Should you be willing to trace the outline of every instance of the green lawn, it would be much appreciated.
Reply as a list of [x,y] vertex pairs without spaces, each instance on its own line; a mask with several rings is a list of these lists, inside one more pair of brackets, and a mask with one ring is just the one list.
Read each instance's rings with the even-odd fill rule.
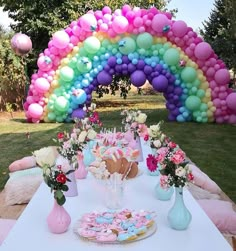
[[[120,110],[124,108],[136,108],[141,109],[148,114],[147,124],[150,125],[156,123],[161,120],[164,120],[163,131],[179,144],[191,160],[213,179],[232,200],[236,203],[236,187],[235,182],[236,172],[235,168],[236,158],[235,153],[236,131],[236,126],[232,125],[207,124],[191,123],[193,122],[183,123],[171,122],[167,121],[167,111],[164,107],[163,97],[155,95],[153,96],[129,96],[127,100],[123,100],[118,97],[107,96],[101,99],[96,99],[101,119],[105,127],[116,127],[118,130],[121,124]],[[45,146],[54,145],[52,138],[55,138],[57,132],[71,128],[72,124],[47,123],[33,124],[26,123],[22,114],[21,116],[14,116],[13,119],[0,119],[0,170],[2,175],[0,177],[0,189],[2,189],[8,178],[8,167],[10,163],[22,157],[31,155],[33,151]],[[27,136],[28,132],[30,136],[28,140]]]

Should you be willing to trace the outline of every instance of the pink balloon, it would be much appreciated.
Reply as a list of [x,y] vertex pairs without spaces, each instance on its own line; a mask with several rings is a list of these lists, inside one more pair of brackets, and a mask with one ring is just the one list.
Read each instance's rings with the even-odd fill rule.
[[38,78],[35,82],[34,87],[36,91],[40,93],[44,93],[48,91],[50,87],[50,85],[48,81],[46,80],[48,79],[42,78]]
[[118,34],[121,34],[126,32],[128,28],[129,23],[127,19],[125,18],[127,17],[121,16],[116,16],[113,21],[112,23],[112,27],[114,31]]
[[212,67],[208,68],[208,70],[206,71],[206,75],[209,77],[213,77],[215,73],[215,69]]
[[79,22],[82,29],[89,32],[89,31],[93,31],[96,30],[97,26],[97,21],[94,15],[90,13],[88,13],[84,15],[79,18]]
[[32,42],[30,38],[26,35],[21,33],[18,33],[14,35],[11,40],[11,46],[13,50],[17,55],[22,56],[28,53],[32,48]]
[[58,31],[54,33],[52,41],[53,44],[56,48],[63,49],[67,47],[70,41],[69,35],[63,30],[59,31]]
[[159,32],[162,33],[163,32],[163,28],[168,25],[170,25],[170,20],[165,16],[167,15],[161,14],[156,14],[153,19],[152,22],[152,26],[153,30],[157,31],[155,32]]
[[106,6],[104,8],[103,6],[102,13],[105,14],[111,14],[112,12],[110,8],[111,7]]
[[187,25],[184,21],[180,20],[175,22],[174,23],[172,26],[172,30],[175,36],[182,37],[187,33],[187,29],[188,29]]
[[229,108],[235,112],[236,112],[236,93],[232,93],[228,95],[226,99],[226,103]]
[[140,17],[136,17],[133,22],[133,25],[138,28],[139,27],[143,25],[143,19]]
[[236,124],[236,115],[233,114],[229,116],[228,122],[231,124]]
[[42,116],[43,112],[43,107],[36,103],[32,103],[34,104],[30,104],[28,108],[28,112],[29,116],[35,119],[39,119]]
[[122,8],[122,14],[125,15],[129,10],[130,12],[131,8],[128,4],[125,4]]
[[230,74],[228,70],[226,69],[220,69],[217,71],[216,72],[214,77],[217,84],[221,85],[225,85],[229,83],[230,79]]
[[50,57],[46,56],[40,56],[37,61],[37,64],[40,70],[45,71],[47,71],[51,69],[52,67],[52,61]]
[[194,55],[199,59],[204,60],[208,59],[211,55],[213,51],[211,47],[208,43],[204,42],[200,42],[202,43],[197,44],[194,51]]

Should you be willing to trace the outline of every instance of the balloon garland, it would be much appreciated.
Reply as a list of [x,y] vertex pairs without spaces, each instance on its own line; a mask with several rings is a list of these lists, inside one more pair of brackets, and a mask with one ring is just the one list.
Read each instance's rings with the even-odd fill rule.
[[187,121],[227,123],[236,123],[236,94],[228,86],[230,79],[230,75],[223,61],[219,59],[209,44],[205,42],[183,21],[172,20],[171,14],[167,12],[162,12],[154,7],[147,10],[125,5],[120,9],[116,9],[113,14],[108,5],[101,10],[91,11],[74,21],[64,30],[57,31],[48,43],[48,47],[39,56],[37,63],[39,70],[31,77],[31,83],[26,101],[24,105],[25,113],[28,121],[35,123],[42,121],[49,122],[70,122],[74,118],[84,117],[83,106],[91,102],[92,94],[98,85],[111,85],[113,75],[124,76],[129,76],[133,85],[139,88],[148,80],[156,91],[162,92],[166,100],[166,106],[169,111],[168,120],[183,122]]

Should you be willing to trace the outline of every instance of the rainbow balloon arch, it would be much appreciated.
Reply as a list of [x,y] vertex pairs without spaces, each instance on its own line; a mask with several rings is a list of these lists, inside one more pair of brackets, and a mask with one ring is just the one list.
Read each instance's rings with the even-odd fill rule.
[[141,87],[147,80],[157,92],[162,92],[166,100],[166,107],[169,111],[168,120],[173,121],[184,122],[188,121],[225,123],[236,124],[236,93],[228,87],[230,80],[230,75],[223,61],[218,58],[209,44],[205,42],[183,21],[172,20],[171,14],[167,12],[162,12],[154,7],[147,10],[125,5],[113,12],[107,5],[101,10],[91,11],[74,21],[64,30],[57,31],[48,43],[48,47],[39,56],[37,63],[39,69],[32,77],[24,108],[27,121],[37,123],[41,121],[48,122],[70,122],[76,118],[80,118],[84,116],[83,106],[91,103],[92,93],[100,85],[108,86],[112,82],[113,76],[129,76],[132,84],[137,87]]

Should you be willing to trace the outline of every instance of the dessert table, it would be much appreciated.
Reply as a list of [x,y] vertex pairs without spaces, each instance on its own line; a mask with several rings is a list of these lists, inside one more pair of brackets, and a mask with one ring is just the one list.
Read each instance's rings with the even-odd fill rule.
[[[156,222],[157,228],[155,233],[149,237],[144,239],[128,243],[116,244],[100,244],[82,239],[74,233],[73,228],[79,218],[85,213],[96,211],[103,211],[107,210],[104,199],[104,184],[90,175],[85,179],[77,180],[78,192],[78,196],[74,197],[68,197],[64,206],[71,217],[71,224],[67,232],[60,234],[54,234],[49,231],[46,219],[53,206],[54,201],[49,189],[43,182],[7,237],[0,247],[0,251],[10,251],[17,250],[28,251],[57,250],[55,251],[74,250],[92,251],[107,250],[111,251],[124,250],[134,251],[153,250],[168,251],[172,250],[191,251],[209,250],[220,251],[232,251],[231,247],[192,196],[188,190],[184,189],[184,197],[185,203],[192,215],[192,220],[187,230],[181,231],[174,230],[168,225],[167,216],[168,210],[172,207],[174,200],[174,195],[170,201],[160,201],[155,198],[154,193],[154,187],[157,182],[158,177],[146,175],[145,162],[139,163],[142,172],[138,177],[126,181],[124,193],[124,197],[123,208],[138,210],[142,209],[157,212]],[[144,160],[149,151],[148,147],[144,145]]]

